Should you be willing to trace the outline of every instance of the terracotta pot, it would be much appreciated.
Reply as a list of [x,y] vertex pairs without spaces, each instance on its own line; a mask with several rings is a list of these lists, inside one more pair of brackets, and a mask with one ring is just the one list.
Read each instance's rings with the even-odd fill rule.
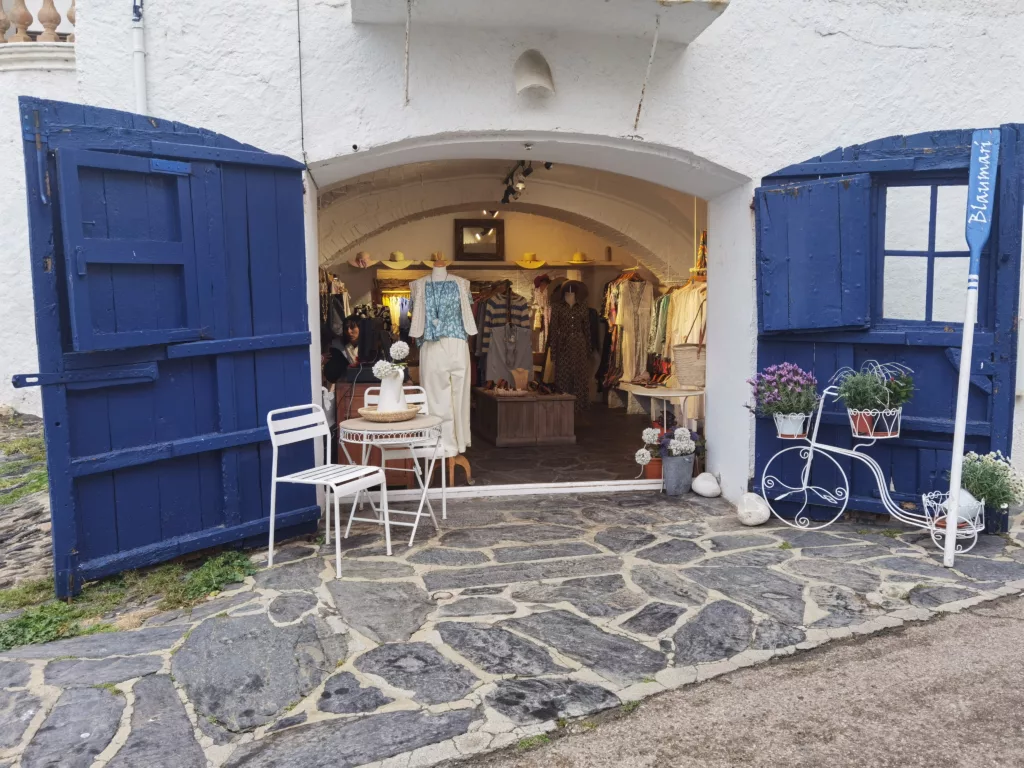
[[850,414],[854,435],[862,437],[872,437],[874,434],[874,417],[869,413],[859,412]]
[[644,475],[645,479],[662,479],[662,457],[654,457],[644,468]]

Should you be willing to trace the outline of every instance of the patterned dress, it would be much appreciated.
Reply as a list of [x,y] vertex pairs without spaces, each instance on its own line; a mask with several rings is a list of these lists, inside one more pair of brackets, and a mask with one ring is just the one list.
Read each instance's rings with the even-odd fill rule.
[[555,302],[551,309],[551,320],[549,338],[550,348],[555,370],[555,385],[560,392],[576,395],[575,409],[579,411],[589,407],[589,380],[591,341],[589,310],[585,305],[577,304],[571,306],[562,302]]

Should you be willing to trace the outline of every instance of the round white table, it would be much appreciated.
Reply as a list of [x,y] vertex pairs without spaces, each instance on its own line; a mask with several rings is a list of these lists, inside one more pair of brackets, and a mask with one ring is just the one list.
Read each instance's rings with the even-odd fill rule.
[[[435,416],[419,414],[412,419],[398,422],[375,422],[362,418],[344,420],[339,425],[339,443],[349,463],[367,464],[371,448],[409,448],[415,474],[421,486],[421,498],[416,512],[388,508],[386,487],[382,486],[380,507],[370,502],[377,518],[357,517],[355,513],[362,491],[357,492],[345,533],[345,538],[349,537],[352,521],[359,521],[384,525],[387,555],[392,555],[390,531],[390,525],[412,527],[408,546],[412,546],[417,528],[425,505],[435,526],[439,531],[439,526],[428,497],[429,480],[432,476],[436,461],[442,456],[441,441],[441,419]],[[425,462],[425,472],[421,475],[418,461],[412,453],[412,449],[429,446],[433,448]],[[355,463],[348,451],[348,444],[361,446],[361,460]],[[400,522],[389,519],[391,514],[414,516],[413,522]]]

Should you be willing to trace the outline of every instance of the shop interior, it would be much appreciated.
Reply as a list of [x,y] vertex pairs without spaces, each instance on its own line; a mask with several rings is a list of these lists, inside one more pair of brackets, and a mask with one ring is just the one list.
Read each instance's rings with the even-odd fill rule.
[[[330,239],[343,223],[356,232],[368,228],[353,220],[354,199],[364,194],[380,207],[389,196],[408,195],[410,184],[481,187],[479,167],[471,175],[453,163],[429,163],[407,179],[390,176],[384,185],[360,178],[321,193],[319,278],[323,384],[339,422],[357,416],[367,388],[380,385],[371,371],[374,361],[386,357],[394,340],[409,344],[407,384],[424,387],[435,414],[446,420],[443,440],[451,484],[493,485],[632,481],[645,472],[634,460],[645,427],[687,427],[697,441],[699,471],[705,427],[702,396],[674,401],[666,408],[649,394],[665,387],[703,390],[707,283],[707,202],[646,182],[595,170],[522,161],[486,162],[491,173],[494,199],[481,199],[475,188],[462,195],[473,201],[409,214],[407,202],[397,219],[338,245]],[[412,473],[389,473],[389,485],[408,487]]]

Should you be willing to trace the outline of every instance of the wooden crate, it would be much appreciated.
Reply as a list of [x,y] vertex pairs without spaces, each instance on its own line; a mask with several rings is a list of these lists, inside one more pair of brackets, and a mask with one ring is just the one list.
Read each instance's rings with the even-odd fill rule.
[[520,397],[502,397],[480,388],[474,388],[475,408],[474,428],[484,439],[498,447],[542,445],[574,444],[576,440],[574,432],[574,395],[531,395]]

